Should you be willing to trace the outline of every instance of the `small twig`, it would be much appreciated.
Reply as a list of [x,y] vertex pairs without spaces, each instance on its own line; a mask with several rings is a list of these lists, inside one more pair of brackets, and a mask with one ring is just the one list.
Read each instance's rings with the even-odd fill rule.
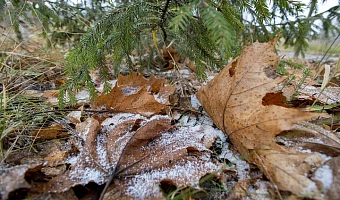
[[[179,72],[179,68],[177,63],[170,51],[168,49],[170,45],[167,47],[166,46],[166,50],[169,55],[170,56],[172,61],[174,64],[174,69],[178,72],[179,76],[181,79],[182,81],[183,79],[183,78]],[[181,91],[182,95],[184,95],[184,91],[183,87],[184,88],[181,81],[179,82],[181,87]]]
[[148,155],[142,158],[136,162],[135,162],[132,164],[118,171],[116,170],[119,168],[119,164],[118,162],[115,168],[115,171],[111,174],[103,190],[99,199],[99,200],[103,200],[105,193],[107,192],[108,188],[115,177],[116,177],[121,173],[126,170],[132,167],[151,155],[151,154]]
[[[132,139],[136,135],[137,131],[129,138],[129,139],[122,150],[120,156],[116,165],[112,171],[112,173],[109,177],[109,179],[106,184],[99,198],[99,200],[103,200],[105,194],[114,177],[116,177],[122,170],[126,170],[124,169],[118,171],[120,164],[120,162],[127,148],[127,147]],[[126,167],[127,168],[131,167],[132,166],[137,163],[137,162],[131,165]]]
[[37,57],[32,56],[18,53],[5,51],[0,51],[0,54],[5,54],[15,56],[30,58],[46,62],[53,64],[56,66],[60,66],[57,63],[43,58]]
[[324,58],[325,58],[329,51],[335,43],[340,36],[340,32],[337,37],[334,39],[332,43],[324,54],[319,63],[317,67],[317,70],[319,68]]
[[[77,111],[81,111],[77,109],[60,109],[56,110],[48,110],[39,112],[31,113],[35,115],[38,114],[40,114],[52,112],[58,113],[56,112],[66,112]],[[110,110],[82,110],[82,111],[83,112],[90,112],[103,113],[110,112]]]

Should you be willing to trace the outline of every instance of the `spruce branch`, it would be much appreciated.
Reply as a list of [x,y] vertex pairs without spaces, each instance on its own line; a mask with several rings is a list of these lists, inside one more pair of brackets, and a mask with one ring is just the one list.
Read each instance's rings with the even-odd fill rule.
[[164,26],[165,21],[166,23],[166,19],[165,17],[168,10],[169,5],[170,1],[171,0],[166,0],[165,6],[163,10],[162,9],[162,14],[160,23],[160,27],[163,33],[163,40],[165,44],[167,38],[167,34],[165,29]]
[[[86,73],[93,69],[99,69],[100,77],[105,83],[112,75],[117,75],[121,70],[121,62],[126,63],[130,70],[137,70],[133,65],[130,55],[135,50],[141,61],[140,70],[159,65],[158,72],[162,63],[153,61],[154,55],[158,55],[154,46],[158,46],[161,37],[164,43],[170,40],[172,45],[181,56],[186,57],[195,62],[197,77],[203,81],[206,77],[205,70],[219,70],[224,66],[231,55],[236,57],[242,46],[247,45],[254,40],[265,41],[281,32],[285,39],[285,44],[295,44],[300,43],[303,51],[308,45],[307,38],[317,36],[317,27],[313,26],[306,30],[306,25],[310,25],[319,18],[324,24],[325,31],[340,31],[339,27],[328,22],[339,18],[338,10],[331,8],[327,17],[315,15],[303,19],[299,18],[294,22],[289,21],[290,15],[299,15],[305,5],[294,1],[273,1],[273,10],[269,11],[268,1],[264,0],[251,1],[247,0],[227,1],[217,0],[175,0],[164,0],[160,1],[135,1],[114,7],[91,28],[87,32],[79,43],[69,54],[66,59],[67,63],[65,70],[70,78],[60,95],[68,95],[68,99],[73,99],[75,88],[85,87],[90,90],[91,95],[95,94],[94,85],[86,76],[82,75],[87,81],[79,81],[79,69]],[[114,61],[113,71],[105,66],[105,58],[108,54]],[[253,19],[248,21],[243,18],[244,12],[248,12]],[[140,56],[145,54],[145,49],[148,49],[149,56]],[[273,11],[278,11],[279,15]]]

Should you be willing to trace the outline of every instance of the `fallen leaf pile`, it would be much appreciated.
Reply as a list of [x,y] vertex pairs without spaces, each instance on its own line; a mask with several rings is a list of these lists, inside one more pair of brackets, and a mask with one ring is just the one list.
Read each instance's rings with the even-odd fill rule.
[[[116,85],[108,95],[102,95],[96,102],[97,106],[106,104],[107,108],[116,112],[108,115],[96,115],[87,118],[81,122],[83,107],[78,111],[71,112],[68,116],[70,123],[75,125],[74,139],[69,139],[65,145],[50,151],[43,159],[29,165],[25,164],[7,168],[1,170],[1,196],[5,199],[13,195],[12,191],[24,190],[29,193],[27,197],[45,198],[47,194],[59,194],[58,199],[70,195],[74,198],[74,194],[70,190],[80,185],[89,187],[92,182],[98,185],[106,184],[111,174],[116,173],[117,177],[127,177],[123,179],[117,179],[108,192],[119,189],[120,198],[126,197],[135,198],[143,196],[147,198],[152,197],[162,198],[162,193],[158,186],[163,181],[170,181],[174,187],[186,187],[194,185],[204,176],[222,168],[221,164],[211,162],[209,159],[211,151],[209,150],[217,137],[219,130],[213,128],[209,125],[198,124],[192,127],[176,127],[171,124],[171,118],[166,115],[160,115],[168,104],[169,95],[173,93],[175,89],[170,86],[164,86],[167,80],[152,77],[148,80],[141,76],[134,73],[128,77],[120,76]],[[61,130],[59,126],[33,132],[32,135],[42,141],[59,137]],[[27,177],[44,177],[43,180],[27,178]],[[183,177],[184,172],[191,172]],[[106,194],[105,198],[110,198]]]
[[[279,61],[279,57],[274,50],[277,38],[267,43],[260,43],[256,42],[252,45],[245,48],[239,57],[226,66],[216,77],[198,91],[197,96],[205,110],[213,120],[216,125],[228,136],[235,147],[249,162],[256,164],[267,177],[271,181],[281,190],[288,191],[300,196],[306,196],[317,199],[323,197],[320,188],[314,181],[310,179],[309,175],[312,170],[321,166],[325,159],[321,154],[314,152],[301,152],[277,143],[276,144],[275,137],[282,132],[290,130],[295,123],[302,121],[328,115],[317,113],[303,112],[293,108],[288,108],[281,103],[276,99],[282,99],[280,91],[275,91],[277,85],[283,81],[286,77],[280,77],[274,73]],[[339,149],[340,145],[340,141],[338,137],[329,134],[322,137],[332,141],[332,148]],[[323,134],[319,133],[313,138],[319,138],[318,136]],[[268,101],[268,96],[271,96]]]
[[[340,140],[335,128],[324,125],[318,120],[330,116],[323,113],[304,112],[286,104],[287,97],[295,88],[283,87],[286,78],[276,74],[275,68],[280,61],[274,49],[277,38],[267,43],[256,43],[245,48],[240,56],[234,60],[209,82],[200,88],[197,94],[182,96],[175,92],[185,88],[176,88],[165,79],[152,76],[147,78],[135,72],[127,76],[119,75],[117,81],[110,81],[115,85],[108,94],[102,93],[92,104],[87,101],[88,93],[78,94],[78,103],[86,102],[76,110],[71,112],[58,124],[32,131],[29,135],[36,142],[32,147],[14,151],[4,160],[5,166],[0,165],[0,199],[97,199],[101,197],[106,200],[121,199],[244,199],[282,199],[305,197],[313,199],[339,199],[340,182],[339,171]],[[339,102],[339,93],[328,88],[322,90],[316,85],[303,87],[299,97],[312,101],[316,100],[323,105],[330,104],[334,110]],[[44,97],[50,100],[55,98],[55,92],[46,92]],[[302,122],[313,119],[318,122]],[[169,50],[169,56],[174,53]]]

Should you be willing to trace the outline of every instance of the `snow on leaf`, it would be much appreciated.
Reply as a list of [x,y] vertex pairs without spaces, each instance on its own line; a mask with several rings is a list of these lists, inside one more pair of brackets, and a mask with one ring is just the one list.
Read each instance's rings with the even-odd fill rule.
[[[130,114],[117,114],[112,121],[108,119],[102,122],[102,126],[95,118],[88,118],[87,120],[76,125],[78,135],[81,140],[78,145],[79,153],[74,159],[68,159],[69,164],[71,165],[65,173],[58,176],[49,181],[44,188],[48,192],[60,192],[65,191],[76,185],[84,185],[90,182],[94,182],[98,184],[104,184],[107,180],[113,169],[117,169],[121,175],[128,174],[134,174],[154,169],[162,166],[166,166],[169,160],[174,161],[186,155],[186,150],[181,153],[177,152],[169,152],[166,154],[162,151],[158,151],[158,154],[154,153],[158,148],[146,151],[142,151],[142,147],[146,146],[155,139],[161,136],[162,132],[167,130],[172,127],[169,118],[165,116],[155,116],[150,119],[144,117],[137,114],[132,115]],[[153,154],[149,158],[143,159],[144,157],[148,157],[149,154]],[[151,159],[156,162],[151,162]]]
[[208,173],[218,171],[221,166],[215,164],[210,161],[206,161],[198,159],[189,160],[182,164],[175,165],[171,167],[164,168],[160,170],[156,170],[138,175],[131,179],[129,182],[126,193],[130,196],[134,198],[138,198],[143,199],[153,197],[162,197],[162,194],[160,190],[159,185],[162,180],[171,180],[175,185],[180,186],[193,186],[198,183],[201,177],[202,177]]
[[319,88],[312,86],[308,86],[310,85],[304,86],[304,85],[300,88],[302,88],[297,98],[302,99],[309,99],[313,100],[316,99],[320,102],[326,104],[336,104],[340,102],[340,88],[338,87],[328,87],[324,89]]
[[78,109],[78,111],[72,111],[66,116],[69,121],[74,124],[77,124],[81,122],[81,118],[83,114],[84,106],[84,105],[80,106]]
[[[210,159],[210,149],[212,142],[222,132],[207,125],[197,125],[193,127],[178,127],[177,129],[168,131],[164,133],[157,139],[142,149],[148,151],[156,150],[152,159],[146,162],[159,167],[134,176],[133,177],[129,176],[124,179],[114,181],[127,196],[133,199],[157,199],[162,197],[162,193],[158,185],[164,180],[170,181],[178,187],[198,186],[198,181],[205,175],[219,170],[223,167],[221,163],[213,163]],[[163,157],[168,155],[172,156],[177,155],[181,155],[180,159],[174,160],[170,163],[165,162]],[[189,156],[191,150],[196,151],[200,152],[194,156]],[[164,165],[157,165],[160,161]]]
[[244,49],[240,56],[227,65],[216,77],[198,91],[197,96],[205,110],[210,116],[214,122],[224,133],[228,135],[235,148],[249,161],[255,163],[268,178],[282,190],[286,190],[298,195],[310,194],[317,199],[318,195],[318,189],[313,181],[309,179],[308,174],[312,168],[320,165],[323,160],[317,153],[310,154],[298,152],[289,148],[275,144],[275,136],[281,132],[286,130],[290,130],[295,123],[323,115],[319,113],[313,113],[303,112],[296,109],[271,104],[263,105],[263,98],[269,93],[274,93],[277,85],[286,78],[275,74],[275,69],[279,62],[279,56],[276,55],[275,46],[278,37],[267,43],[262,43],[256,42]]
[[106,169],[101,169],[97,161],[99,154],[97,150],[98,149],[97,144],[97,135],[100,129],[100,125],[97,120],[93,118],[89,118],[83,122],[76,125],[76,128],[79,135],[78,135],[81,140],[78,148],[80,152],[73,161],[73,162],[69,170],[65,171],[65,173],[53,178],[52,180],[47,183],[44,189],[48,192],[61,192],[65,191],[74,186],[80,184],[84,185],[92,181],[101,184],[105,181]]
[[68,119],[71,123],[76,124],[81,122],[82,111],[74,111],[70,112],[67,116]]
[[300,122],[302,123],[295,124],[290,131],[284,132],[279,135],[276,139],[276,141],[283,143],[287,146],[295,149],[299,151],[304,150],[310,150],[314,152],[318,152],[332,157],[340,155],[340,140],[334,133],[314,124],[306,122]]

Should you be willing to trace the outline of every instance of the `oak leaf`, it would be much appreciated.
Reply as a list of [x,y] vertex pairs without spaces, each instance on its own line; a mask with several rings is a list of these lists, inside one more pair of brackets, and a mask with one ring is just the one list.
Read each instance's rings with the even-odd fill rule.
[[146,148],[150,143],[160,137],[163,132],[171,128],[171,118],[164,116],[155,116],[149,119],[140,115],[132,114],[117,114],[112,118],[108,118],[100,124],[97,120],[92,117],[83,122],[77,124],[76,126],[78,137],[81,140],[79,146],[79,154],[75,157],[67,161],[70,165],[69,169],[62,174],[55,177],[44,186],[45,192],[52,192],[52,193],[65,191],[74,186],[79,184],[84,185],[94,181],[98,184],[104,184],[112,173],[117,173],[121,176],[128,175],[132,175],[157,168],[163,167],[185,157],[188,154],[185,148],[175,151],[165,151],[167,147],[159,146],[153,146],[153,148]]
[[275,47],[278,38],[266,43],[262,43],[256,42],[249,46],[243,49],[241,55],[230,63],[212,80],[198,91],[197,96],[205,110],[210,116],[214,122],[224,133],[228,135],[235,148],[249,161],[257,165],[270,181],[277,185],[280,190],[289,191],[298,195],[304,195],[308,194],[315,199],[319,197],[317,185],[309,179],[307,175],[313,167],[320,165],[323,160],[317,153],[302,153],[275,143],[275,136],[281,132],[286,130],[290,130],[295,123],[315,117],[321,116],[323,114],[303,112],[295,109],[277,105],[267,99],[264,106],[264,100],[267,95],[271,93],[278,93],[276,86],[286,78],[277,75],[275,70],[279,62],[279,56],[276,54]]
[[119,75],[117,82],[115,86],[109,94],[103,94],[94,102],[98,107],[103,105],[107,108],[105,109],[121,112],[137,113],[147,117],[160,113],[164,112],[167,105],[169,96],[174,93],[175,87],[170,86],[165,79],[158,79],[152,76],[149,80],[145,79],[143,76],[134,72],[128,76]]

